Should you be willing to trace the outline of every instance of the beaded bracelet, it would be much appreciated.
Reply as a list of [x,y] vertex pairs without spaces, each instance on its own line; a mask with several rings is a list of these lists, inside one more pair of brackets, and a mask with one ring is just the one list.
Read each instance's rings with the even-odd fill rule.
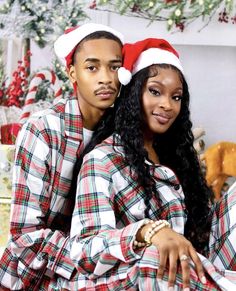
[[146,246],[146,242],[139,242],[136,240],[134,240],[133,246],[134,244],[134,249],[144,247]]
[[[135,239],[133,243],[134,249],[144,247],[146,246],[146,242],[140,242]],[[148,225],[146,224],[153,223],[153,220],[147,219],[146,219],[142,222],[144,223],[140,226]]]
[[134,242],[134,248],[147,246],[151,245],[151,239],[154,235],[155,234],[160,230],[165,227],[170,227],[170,223],[165,220],[159,220],[154,222],[153,220],[147,220],[144,224],[144,225],[149,224],[151,224],[150,228],[148,228],[144,236],[144,242],[138,242],[136,239]]
[[144,241],[145,241],[147,246],[151,245],[151,240],[154,235],[160,230],[165,227],[170,227],[170,223],[168,221],[164,220],[158,220],[156,221],[151,223],[151,224],[150,228],[148,228],[144,236]]

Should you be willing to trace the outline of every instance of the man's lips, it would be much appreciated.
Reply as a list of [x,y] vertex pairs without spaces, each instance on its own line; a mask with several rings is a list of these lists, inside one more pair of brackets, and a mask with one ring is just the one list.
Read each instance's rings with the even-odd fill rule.
[[95,94],[98,95],[110,95],[115,93],[115,91],[113,90],[103,90],[99,91]]
[[108,89],[107,90],[103,89],[105,90],[100,90],[96,92],[95,93],[96,96],[98,96],[103,99],[108,99],[112,97],[113,97],[116,92],[116,90]]
[[104,94],[108,93],[108,94],[116,92],[116,89],[111,86],[103,86],[99,88],[94,91],[95,95]]

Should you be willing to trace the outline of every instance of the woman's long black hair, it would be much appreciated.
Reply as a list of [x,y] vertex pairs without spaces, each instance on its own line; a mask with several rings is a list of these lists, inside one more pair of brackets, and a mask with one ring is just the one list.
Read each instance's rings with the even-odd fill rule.
[[[185,202],[188,215],[185,230],[185,237],[191,241],[194,246],[198,251],[203,253],[208,244],[208,238],[211,222],[210,202],[212,198],[212,192],[207,186],[201,170],[196,151],[193,146],[194,137],[191,130],[192,126],[189,109],[189,92],[187,83],[184,77],[180,71],[171,65],[162,64],[160,65],[154,65],[138,72],[127,86],[122,87],[121,93],[115,104],[114,108],[104,116],[103,120],[99,123],[92,139],[77,162],[74,172],[74,177],[77,178],[78,173],[81,165],[83,156],[92,149],[98,143],[111,134],[113,130],[118,133],[123,144],[127,162],[136,171],[138,181],[145,188],[147,212],[148,212],[151,195],[158,195],[154,181],[150,174],[149,165],[144,162],[148,157],[147,152],[144,147],[143,130],[143,113],[141,99],[143,90],[148,78],[158,74],[158,68],[168,68],[177,71],[183,86],[183,95],[180,114],[169,130],[165,134],[156,135],[153,145],[161,163],[171,168],[176,174],[182,186],[185,196]],[[71,186],[75,194],[76,183],[76,178]],[[115,120],[112,118],[115,113]]]
[[210,202],[213,196],[212,191],[208,188],[200,166],[197,154],[193,146],[194,137],[192,133],[192,124],[190,119],[189,102],[189,92],[187,83],[184,77],[180,71],[171,65],[162,64],[146,68],[137,73],[132,79],[129,85],[123,88],[117,109],[115,120],[115,131],[120,135],[125,151],[127,161],[136,171],[139,180],[145,188],[147,207],[150,200],[150,195],[158,195],[154,182],[151,177],[148,164],[143,162],[149,157],[144,147],[144,143],[142,130],[143,118],[141,98],[143,90],[148,78],[158,74],[158,68],[168,68],[174,70],[178,73],[183,86],[183,95],[180,113],[176,120],[166,133],[156,135],[153,145],[161,163],[169,167],[176,173],[184,192],[185,196],[186,209],[188,214],[187,221],[185,228],[185,237],[190,240],[196,249],[201,252],[205,250],[208,244],[208,238],[211,222]]

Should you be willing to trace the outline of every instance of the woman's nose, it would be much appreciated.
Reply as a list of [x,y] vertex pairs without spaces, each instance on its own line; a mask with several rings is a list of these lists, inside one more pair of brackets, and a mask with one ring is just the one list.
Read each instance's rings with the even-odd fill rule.
[[159,101],[159,107],[164,109],[167,110],[171,109],[171,102],[170,98],[166,97],[162,97]]

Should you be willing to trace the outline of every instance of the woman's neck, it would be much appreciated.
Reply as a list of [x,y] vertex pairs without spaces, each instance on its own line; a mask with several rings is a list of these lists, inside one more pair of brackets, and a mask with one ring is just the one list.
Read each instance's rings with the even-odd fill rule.
[[147,141],[148,140],[144,141],[144,147],[148,153],[148,157],[150,161],[151,161],[155,164],[159,164],[159,158],[154,148],[153,147],[153,140],[149,140]]

